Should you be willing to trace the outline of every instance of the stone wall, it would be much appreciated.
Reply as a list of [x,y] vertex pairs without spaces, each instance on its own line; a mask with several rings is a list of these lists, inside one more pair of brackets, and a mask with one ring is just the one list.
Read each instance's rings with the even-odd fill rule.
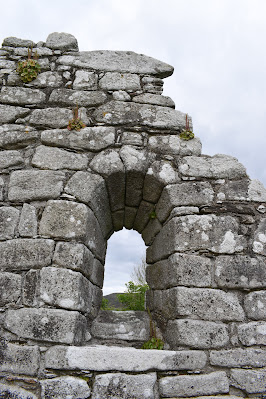
[[[0,398],[74,398],[119,398],[146,399],[194,397],[209,398],[266,397],[266,294],[266,190],[260,182],[249,179],[243,166],[234,157],[223,155],[208,156],[201,154],[201,143],[197,137],[186,142],[179,137],[186,124],[186,114],[176,110],[173,100],[162,95],[163,79],[174,73],[171,66],[147,56],[131,52],[113,51],[78,52],[77,40],[71,35],[54,33],[48,36],[46,43],[36,43],[11,37],[4,40],[0,55],[0,304]],[[125,227],[139,231],[147,246],[147,280],[150,287],[146,301],[166,344],[163,351],[138,349],[149,337],[149,318],[145,312],[100,312],[107,240],[112,233]],[[31,83],[23,83],[16,71],[18,62],[26,58],[31,45],[38,53],[41,72]],[[78,104],[80,117],[87,126],[79,131],[66,129],[73,115],[72,109]]]

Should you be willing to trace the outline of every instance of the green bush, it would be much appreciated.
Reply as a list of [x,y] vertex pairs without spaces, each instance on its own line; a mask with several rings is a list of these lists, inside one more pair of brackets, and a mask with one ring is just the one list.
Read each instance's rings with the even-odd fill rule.
[[132,282],[133,281],[128,281],[130,282],[126,283],[127,291],[126,293],[120,294],[117,295],[118,299],[124,306],[124,310],[131,310],[138,311],[136,310],[144,311],[145,309],[145,294],[149,287],[147,284],[141,285],[137,285]]
[[28,49],[28,59],[23,61],[19,62],[17,68],[17,72],[20,76],[22,81],[26,83],[30,82],[36,78],[41,69],[40,65],[37,61],[38,56],[36,51],[34,55],[34,59],[31,58],[32,54],[32,47],[30,51],[30,49]]
[[164,347],[164,343],[160,338],[152,337],[152,338],[143,344],[142,349],[153,349],[162,350]]

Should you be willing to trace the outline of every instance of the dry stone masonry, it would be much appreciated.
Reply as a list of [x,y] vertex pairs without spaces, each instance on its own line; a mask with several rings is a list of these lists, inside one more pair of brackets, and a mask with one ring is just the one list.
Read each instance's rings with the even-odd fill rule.
[[[174,102],[162,94],[163,80],[174,72],[172,66],[144,55],[121,51],[95,51],[79,52],[77,41],[71,34],[52,33],[44,44],[10,37],[4,40],[0,53],[0,345],[0,397],[16,399],[118,399],[200,398],[233,399],[241,397],[266,398],[266,190],[259,181],[249,179],[243,166],[233,157],[224,155],[202,156],[199,137],[185,142],[179,137],[186,124],[186,114],[176,110]],[[146,312],[116,312],[100,311],[107,239],[124,227],[140,232],[147,247],[147,280],[150,287],[146,300],[165,344],[165,350],[142,350],[141,345],[150,338],[150,321]],[[41,71],[35,80],[24,84],[16,71],[18,62],[26,59],[30,46],[38,53]],[[79,117],[87,126],[79,131],[66,128],[78,103]]]

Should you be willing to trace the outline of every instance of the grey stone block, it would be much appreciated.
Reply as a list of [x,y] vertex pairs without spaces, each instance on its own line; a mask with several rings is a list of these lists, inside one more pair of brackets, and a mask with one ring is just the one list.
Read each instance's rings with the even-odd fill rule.
[[211,365],[225,367],[243,367],[241,366],[248,367],[264,367],[266,364],[266,350],[257,348],[253,349],[248,348],[248,349],[237,348],[233,349],[216,351],[210,351],[210,361]]
[[172,349],[178,349],[178,347],[184,345],[193,348],[205,349],[214,348],[224,347],[228,344],[229,340],[228,330],[226,325],[221,323],[217,323],[205,321],[184,319],[178,320],[170,320],[167,325],[166,334],[166,340],[170,345]]
[[0,176],[0,201],[3,201],[4,195],[4,189],[5,183],[4,185],[4,181]]
[[21,291],[22,279],[20,275],[12,273],[6,272],[0,272],[0,306],[4,306],[11,303],[15,303],[20,299],[21,295]]
[[[25,147],[36,142],[40,134],[40,133],[30,127],[26,126],[9,124],[4,125],[0,126],[0,147],[8,149]],[[1,105],[0,107],[0,113],[1,111]]]
[[134,222],[133,228],[140,233],[142,232],[148,223],[151,218],[151,215],[153,215],[154,209],[154,204],[149,202],[144,201],[142,200],[138,208],[136,216]]
[[29,391],[19,387],[17,387],[13,385],[2,383],[0,383],[0,393],[3,398],[22,399],[38,399],[38,397],[36,395]]
[[225,178],[230,179],[235,179],[239,178],[246,177],[246,170],[243,165],[239,163],[237,159],[228,155],[218,154],[212,157],[195,157],[197,156],[184,157],[179,167],[179,171],[183,176],[198,177],[221,179]]
[[154,58],[145,55],[127,51],[114,51],[108,50],[102,51],[88,51],[80,52],[77,56],[69,55],[63,56],[58,58],[57,62],[62,65],[67,65],[80,67],[88,69],[93,69],[101,71],[122,72],[142,74],[153,75],[161,77],[165,77],[170,76],[173,72],[173,67]]
[[186,254],[179,254],[175,253],[166,260],[160,261],[152,265],[148,265],[146,269],[146,277],[150,288],[158,290],[159,289],[165,289],[177,286],[184,286],[207,287],[211,287],[211,263],[210,259],[205,257]]
[[126,311],[101,311],[97,317],[93,322],[91,332],[92,336],[103,339],[119,339],[127,341],[148,341],[150,336],[150,320],[148,315],[146,312]]
[[4,105],[0,104],[0,123],[4,124],[12,122],[16,122],[15,121],[17,118],[26,116],[30,111],[30,109],[29,108],[19,107],[8,105]]
[[266,345],[266,322],[260,321],[256,322],[252,322],[239,325],[237,329],[238,331],[238,336],[241,343],[246,346],[259,345]]
[[14,238],[15,231],[17,226],[20,213],[18,209],[12,207],[4,206],[0,208],[0,240],[3,240],[10,239]]
[[124,209],[117,211],[112,213],[112,217],[113,227],[114,231],[118,231],[123,229],[124,225],[124,218],[125,214]]
[[179,206],[199,206],[211,204],[214,196],[214,192],[211,186],[208,182],[183,182],[166,186],[163,191],[159,201],[156,207],[156,214],[160,221],[164,221],[169,215],[173,208]]
[[162,226],[158,219],[151,219],[146,226],[142,232],[142,237],[145,243],[145,245],[151,245],[155,237],[160,231],[162,227]]
[[39,306],[40,302],[40,271],[38,270],[31,269],[25,274],[23,282],[22,301],[24,306],[25,305],[31,307],[35,307]]
[[86,321],[85,317],[75,311],[71,311],[56,309],[49,309],[41,308],[37,309],[33,308],[24,308],[16,310],[8,310],[5,320],[5,328],[20,337],[40,341],[65,343],[66,344],[79,344],[83,341],[85,332]]
[[9,38],[5,38],[2,44],[2,46],[13,47],[27,47],[27,48],[32,46],[35,47],[35,43],[33,41],[25,39],[22,39],[14,37],[7,37]]
[[256,394],[261,393],[265,393],[266,391],[266,371],[265,369],[259,370],[247,370],[233,369],[231,372],[231,385],[232,385],[243,390],[248,393],[254,393]]
[[49,34],[47,38],[45,43],[46,47],[50,48],[54,50],[71,51],[71,50],[78,51],[78,43],[76,38],[72,35],[67,33],[61,32],[54,32],[50,34]]
[[36,237],[37,235],[37,226],[38,222],[37,219],[36,208],[32,205],[25,203],[24,202],[23,207],[21,213],[18,227],[19,235],[22,237]]
[[201,152],[202,145],[200,139],[196,137],[191,140],[187,141],[182,140],[178,135],[158,135],[149,137],[148,146],[149,150],[158,154],[162,156],[167,155],[171,155],[175,157],[178,156],[188,156],[186,155],[200,156]]
[[258,180],[254,179],[255,180],[251,180],[248,189],[248,196],[251,201],[266,202],[266,189],[262,183]]
[[45,93],[37,89],[33,89],[20,87],[2,87],[0,94],[0,99],[1,103],[4,103],[18,105],[32,105],[39,104],[44,102],[46,98]]
[[215,259],[215,280],[218,286],[225,288],[261,288],[266,287],[266,276],[265,259],[262,257],[254,257],[239,255],[235,255],[234,257],[228,256],[220,256]]
[[35,126],[41,127],[62,128],[66,128],[68,124],[69,120],[73,118],[73,112],[69,109],[56,107],[52,108],[40,109],[33,110],[31,114],[25,121]]
[[229,384],[228,379],[225,372],[218,371],[209,374],[205,374],[193,376],[184,376],[164,377],[159,380],[159,385],[160,395],[163,397],[171,397],[175,396],[179,397],[183,396],[186,397],[195,396],[216,394],[229,392]]
[[25,201],[54,199],[59,197],[63,189],[63,181],[65,177],[65,173],[58,171],[36,170],[23,170],[19,171],[15,171],[11,173],[9,186],[8,193],[8,199],[11,201]]
[[140,90],[141,88],[139,75],[135,74],[126,73],[112,72],[107,72],[99,81],[99,86],[101,89],[108,90],[125,90],[130,92],[133,91]]
[[83,149],[93,151],[98,151],[106,148],[114,144],[115,140],[115,129],[112,127],[98,126],[93,127],[85,127],[79,131],[70,131],[66,129],[62,129],[48,130],[42,132],[41,137],[42,142],[47,145],[55,145],[59,147],[63,147],[73,149]]
[[11,343],[7,343],[1,351],[1,357],[0,372],[8,372],[16,374],[21,374],[33,376],[37,374],[39,368],[40,358],[39,348],[36,346],[28,346],[16,345]]
[[244,301],[244,308],[246,312],[248,318],[255,320],[266,320],[266,292],[265,290],[263,291],[255,291],[245,296]]
[[[61,76],[58,72],[47,71],[41,73],[31,82],[28,85],[32,87],[43,88],[49,87],[50,88],[55,88],[59,87],[63,85],[63,80]],[[38,50],[39,54],[40,50]]]
[[133,207],[127,207],[126,205],[124,213],[124,221],[123,223],[125,228],[129,230],[130,230],[133,228],[134,222],[137,212],[137,208]]
[[38,268],[47,266],[51,264],[54,246],[54,241],[45,239],[15,239],[0,243],[0,269],[3,270],[13,271],[20,270],[28,270],[32,268]]
[[159,399],[156,382],[157,378],[156,373],[143,374],[137,375],[129,375],[121,373],[110,373],[106,374],[101,374],[96,376],[94,384],[91,398],[94,399],[107,398],[114,399],[118,398],[125,399]]
[[266,255],[266,218],[263,218],[260,222],[254,236],[253,249],[254,252],[259,254],[262,255]]
[[52,91],[52,92],[49,98],[49,103],[60,104],[64,106],[72,106],[76,104],[80,106],[89,107],[98,105],[104,103],[107,98],[106,94],[101,91],[84,91],[80,90],[76,91],[71,89],[56,89]]
[[85,169],[88,165],[88,157],[84,154],[78,154],[61,149],[53,147],[49,147],[41,145],[42,146],[38,146],[33,157],[32,161],[32,165],[44,169],[49,169],[56,170],[65,169],[76,170]]
[[131,100],[131,96],[126,91],[122,90],[117,90],[119,91],[114,91],[112,94],[113,99],[117,101],[129,101]]
[[8,151],[1,151],[0,154],[0,169],[4,169],[15,166],[22,165],[24,161],[22,157],[20,152],[18,151],[6,150]]
[[86,399],[90,396],[91,391],[86,381],[80,378],[69,376],[64,376],[45,380],[41,380],[41,399],[71,399],[73,398]]
[[80,347],[54,346],[47,351],[45,357],[45,367],[54,369],[69,370],[113,371],[136,372],[154,370],[168,371],[171,370],[198,370],[205,367],[207,359],[206,355],[203,351],[195,350],[186,351],[150,350],[135,349],[131,347],[105,346],[100,345],[98,346],[86,346]]
[[75,74],[75,78],[73,84],[73,89],[76,90],[96,90],[97,88],[98,77],[94,72],[90,72],[85,70],[77,70]]
[[132,101],[139,103],[150,104],[163,106],[168,107],[175,108],[175,104],[173,100],[170,97],[159,95],[147,93],[144,93],[133,97]]

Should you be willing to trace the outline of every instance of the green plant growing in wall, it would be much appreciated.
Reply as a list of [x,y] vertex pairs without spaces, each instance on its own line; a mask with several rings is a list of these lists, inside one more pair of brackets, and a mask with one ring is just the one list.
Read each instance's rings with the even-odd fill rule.
[[143,344],[142,349],[153,349],[162,350],[164,347],[164,343],[161,339],[157,337],[156,328],[152,319],[151,313],[148,307],[147,309],[150,320],[150,339]]
[[17,72],[20,76],[21,80],[25,83],[26,83],[30,82],[36,78],[41,69],[41,65],[37,62],[38,56],[37,52],[36,50],[32,60],[32,46],[30,50],[28,47],[28,59],[23,61],[19,61],[17,68]]
[[190,140],[194,138],[194,134],[191,130],[189,124],[188,116],[186,113],[186,125],[185,130],[183,130],[180,134],[180,138],[184,140]]
[[80,120],[78,113],[78,105],[76,105],[76,106],[73,110],[73,118],[70,120],[69,121],[67,128],[67,129],[71,131],[72,130],[80,131],[83,128],[87,126]]

